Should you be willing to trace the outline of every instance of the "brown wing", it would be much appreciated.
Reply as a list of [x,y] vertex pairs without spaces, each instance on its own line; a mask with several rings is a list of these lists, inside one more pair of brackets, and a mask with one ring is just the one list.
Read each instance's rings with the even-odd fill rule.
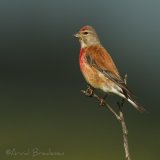
[[94,67],[105,76],[120,87],[123,91],[123,93],[128,99],[128,95],[129,97],[133,94],[129,90],[125,84],[118,71],[111,57],[107,51],[102,47],[98,45],[94,46],[92,46],[88,48],[87,47],[86,53],[88,53],[84,56],[86,56],[87,63]]
[[101,46],[97,45],[93,45],[95,46],[92,46],[88,48],[87,48],[86,52],[89,54],[85,54],[91,56],[92,58],[95,62],[101,69],[109,71],[114,74],[118,77],[120,77],[119,73],[111,57],[107,51]]

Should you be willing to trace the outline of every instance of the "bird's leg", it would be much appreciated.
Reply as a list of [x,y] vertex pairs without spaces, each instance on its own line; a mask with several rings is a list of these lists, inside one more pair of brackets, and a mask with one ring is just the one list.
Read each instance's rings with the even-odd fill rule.
[[85,95],[91,97],[93,95],[94,89],[93,87],[89,86],[88,87],[85,92]]
[[125,99],[123,97],[120,102],[117,102],[117,106],[118,105],[120,110],[121,110],[125,102]]
[[123,97],[121,100],[121,106],[123,106],[125,102],[125,99]]
[[103,106],[105,105],[105,99],[107,98],[108,94],[105,94],[103,98],[100,99],[100,104],[98,105]]

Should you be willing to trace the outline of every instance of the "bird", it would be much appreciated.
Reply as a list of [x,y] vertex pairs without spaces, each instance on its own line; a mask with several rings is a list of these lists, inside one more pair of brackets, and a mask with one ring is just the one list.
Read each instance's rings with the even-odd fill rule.
[[83,26],[76,34],[73,35],[79,40],[80,44],[80,48],[79,61],[80,69],[86,81],[89,85],[89,89],[85,91],[90,91],[90,97],[93,93],[94,89],[97,89],[103,91],[106,95],[110,94],[114,94],[119,96],[123,99],[127,100],[130,104],[138,110],[142,112],[145,111],[144,107],[138,103],[135,99],[133,94],[128,88],[124,80],[121,76],[112,58],[107,50],[103,47],[101,43],[98,35],[93,27],[89,25],[85,25],[87,26]]

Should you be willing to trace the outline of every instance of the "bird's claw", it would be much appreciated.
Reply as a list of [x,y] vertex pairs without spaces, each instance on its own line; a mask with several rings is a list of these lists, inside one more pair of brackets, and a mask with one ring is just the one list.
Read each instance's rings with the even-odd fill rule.
[[102,98],[98,101],[100,101],[99,105],[101,106],[105,106],[106,103],[104,99]]
[[90,86],[86,89],[85,94],[85,95],[91,97],[93,95],[93,91],[94,91]]

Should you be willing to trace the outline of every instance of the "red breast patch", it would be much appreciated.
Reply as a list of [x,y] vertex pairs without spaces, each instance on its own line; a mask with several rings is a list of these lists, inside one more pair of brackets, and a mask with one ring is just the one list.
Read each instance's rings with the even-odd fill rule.
[[82,66],[84,62],[84,57],[83,56],[85,52],[85,50],[83,48],[80,50],[79,59],[80,66]]

